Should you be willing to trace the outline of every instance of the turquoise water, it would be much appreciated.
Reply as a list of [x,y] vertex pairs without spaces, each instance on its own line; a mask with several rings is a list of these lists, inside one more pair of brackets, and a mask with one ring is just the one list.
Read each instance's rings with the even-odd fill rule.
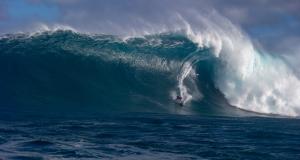
[[[0,40],[0,89],[0,108],[27,111],[35,110],[41,112],[73,111],[96,112],[148,112],[194,114],[235,114],[240,111],[229,105],[220,91],[215,88],[213,78],[215,61],[210,55],[210,50],[205,48],[200,49],[194,43],[184,36],[179,34],[165,34],[149,36],[144,38],[134,38],[123,40],[115,36],[101,35],[90,36],[69,31],[58,31],[53,33],[47,32],[32,36],[24,34],[8,35]],[[193,65],[198,75],[184,77],[184,84],[195,98],[187,103],[186,107],[181,108],[174,104],[174,96],[172,92],[179,95],[178,82],[178,76],[183,72],[182,67],[188,60],[189,55],[192,59],[204,59]]]
[[[3,35],[0,40],[0,159],[72,159],[76,158],[87,159],[298,159],[300,151],[299,144],[300,124],[298,119],[252,112],[239,109],[229,104],[223,93],[216,86],[216,70],[222,62],[214,57],[210,48],[200,48],[185,36],[178,33],[170,33],[123,39],[117,36],[105,35],[89,35],[65,31],[39,33],[34,35],[24,34]],[[173,98],[181,94],[185,100],[183,106],[176,104]]]

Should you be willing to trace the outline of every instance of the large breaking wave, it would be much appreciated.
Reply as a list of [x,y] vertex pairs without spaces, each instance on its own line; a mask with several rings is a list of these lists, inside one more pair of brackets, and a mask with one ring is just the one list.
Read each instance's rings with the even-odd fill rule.
[[[11,34],[3,35],[0,40],[0,104],[2,108],[32,109],[53,110],[88,109],[94,111],[161,112],[189,114],[206,113],[235,114],[242,114],[242,111],[235,109],[235,107],[248,111],[267,114],[275,114],[291,116],[300,116],[300,82],[289,67],[278,57],[264,53],[254,48],[249,38],[237,28],[225,20],[219,25],[206,19],[200,19],[202,25],[196,29],[182,19],[181,24],[185,27],[171,29],[167,32],[149,34],[141,36],[133,36],[125,38],[119,36],[81,33],[70,30],[43,31],[35,34]],[[184,106],[180,107],[173,102],[177,95],[183,96]]]

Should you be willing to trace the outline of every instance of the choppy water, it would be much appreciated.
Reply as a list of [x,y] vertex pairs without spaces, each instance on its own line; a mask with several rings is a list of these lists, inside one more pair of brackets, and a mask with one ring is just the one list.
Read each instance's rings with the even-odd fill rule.
[[[0,39],[0,159],[145,159],[279,159],[300,159],[300,121],[296,118],[299,114],[299,81],[286,65],[278,58],[256,52],[250,42],[240,43],[239,38],[223,37],[236,45],[230,49],[226,41],[217,56],[214,51],[216,47],[208,45],[201,47],[184,34],[172,33],[151,35],[126,39],[108,35],[91,35],[76,33],[69,31],[57,31],[35,34],[19,34],[3,35]],[[177,95],[182,96],[184,105],[180,106],[173,101]],[[296,116],[292,118],[279,117],[279,115]]]
[[[300,82],[290,69],[285,65],[281,59],[265,54],[261,54],[255,50],[250,42],[240,44],[239,37],[222,37],[231,42],[230,44],[220,42],[224,48],[215,53],[216,47],[208,42],[201,46],[189,36],[182,33],[172,33],[159,34],[123,39],[117,36],[107,35],[91,35],[59,30],[58,31],[37,33],[32,35],[28,34],[8,34],[0,36],[0,109],[29,110],[37,110],[41,112],[54,111],[65,111],[82,110],[101,113],[105,111],[118,112],[148,112],[182,114],[195,114],[238,115],[245,114],[232,106],[249,111],[267,114],[276,114],[290,116],[299,116],[299,93]],[[177,95],[181,96],[185,107],[178,109],[174,104],[174,100]],[[232,47],[233,43],[238,43]]]
[[253,117],[245,117],[183,116],[164,114],[153,114],[129,113],[127,114],[105,115],[87,118],[66,118],[26,117],[14,119],[13,117],[3,116],[0,122],[0,157],[3,159],[72,159],[76,158],[83,159],[197,159],[296,159],[300,157],[300,121],[297,119],[273,118]]

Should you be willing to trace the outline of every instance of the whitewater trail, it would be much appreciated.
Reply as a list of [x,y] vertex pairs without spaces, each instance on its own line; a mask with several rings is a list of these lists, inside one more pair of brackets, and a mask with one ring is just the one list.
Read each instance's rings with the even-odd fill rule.
[[[250,38],[237,27],[225,18],[219,15],[213,14],[205,17],[200,15],[195,18],[197,23],[191,24],[184,17],[178,16],[178,23],[165,34],[165,40],[161,34],[148,32],[143,38],[130,38],[125,41],[117,41],[116,38],[97,39],[97,36],[80,32],[75,29],[61,26],[56,27],[52,27],[43,26],[41,31],[19,40],[17,35],[15,41],[21,41],[20,45],[29,45],[22,47],[28,50],[18,51],[19,47],[12,48],[8,45],[13,45],[14,40],[5,42],[7,38],[1,38],[3,47],[2,52],[4,53],[16,50],[16,53],[29,51],[32,46],[30,42],[40,42],[44,43],[36,46],[38,52],[40,45],[53,45],[57,47],[52,49],[59,49],[77,55],[94,56],[104,60],[119,64],[127,64],[132,67],[139,68],[135,72],[143,71],[153,74],[159,74],[160,78],[168,82],[171,78],[175,79],[176,84],[168,83],[164,82],[166,87],[165,91],[168,96],[170,91],[172,97],[179,95],[183,98],[183,102],[186,104],[193,101],[201,101],[202,97],[202,91],[198,90],[197,75],[204,77],[208,75],[202,75],[195,69],[199,63],[204,60],[211,59],[215,61],[213,68],[213,80],[214,87],[220,91],[231,105],[241,109],[260,113],[271,114],[276,114],[290,116],[300,116],[300,81],[289,66],[280,58],[270,54],[262,52],[253,45]],[[52,41],[46,38],[53,35],[64,36],[65,41],[61,43],[52,43]],[[163,95],[149,98],[152,100],[161,101],[160,97],[166,96],[162,92],[150,91],[155,92],[148,95]],[[194,47],[196,44],[199,50],[209,49],[210,56],[204,56],[202,52],[195,52]],[[154,85],[160,86],[161,81],[155,81],[151,82],[144,82],[145,86]],[[73,34],[65,33],[58,34],[61,29],[65,32],[70,29]],[[170,76],[161,77],[161,71],[170,74]],[[139,77],[139,74],[135,73],[138,79],[145,81],[144,76]],[[171,36],[172,34],[184,36],[177,39]],[[182,53],[185,54],[182,59],[175,57]],[[42,35],[48,31],[47,36]],[[187,55],[186,50],[191,50]],[[112,65],[111,69],[117,69]],[[11,55],[11,53],[2,55]],[[13,60],[14,64],[18,62]],[[124,70],[126,73],[129,69]],[[6,50],[10,48],[13,50]]]
[[[198,62],[206,60],[210,58],[210,56],[205,55],[197,49],[195,52],[193,52],[187,56],[186,57],[182,62],[182,66],[181,66],[177,77],[178,87],[177,85],[178,90],[177,92],[180,97],[182,97],[182,101],[184,105],[185,104],[193,100],[198,101],[196,100],[200,101],[203,97],[202,93],[197,88],[196,80],[196,76],[198,76],[194,68],[197,64]],[[185,81],[186,81],[188,80],[190,85],[187,85]],[[204,76],[206,75],[201,75]]]

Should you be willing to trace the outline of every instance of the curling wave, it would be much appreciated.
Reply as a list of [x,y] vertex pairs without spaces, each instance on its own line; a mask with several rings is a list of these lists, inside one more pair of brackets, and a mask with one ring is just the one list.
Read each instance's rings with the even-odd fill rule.
[[[235,107],[248,111],[270,114],[277,114],[291,116],[300,116],[300,81],[280,58],[261,53],[254,48],[249,38],[235,27],[225,22],[227,29],[225,33],[224,26],[218,26],[204,19],[206,25],[197,31],[183,20],[184,29],[163,33],[123,39],[117,36],[107,35],[92,35],[66,30],[45,31],[34,34],[12,34],[2,36],[0,40],[0,102],[1,108],[56,110],[85,109],[94,111],[161,112],[188,114],[207,113],[230,114],[242,114],[242,111],[235,109]],[[183,108],[173,102],[177,95],[182,96]]]

